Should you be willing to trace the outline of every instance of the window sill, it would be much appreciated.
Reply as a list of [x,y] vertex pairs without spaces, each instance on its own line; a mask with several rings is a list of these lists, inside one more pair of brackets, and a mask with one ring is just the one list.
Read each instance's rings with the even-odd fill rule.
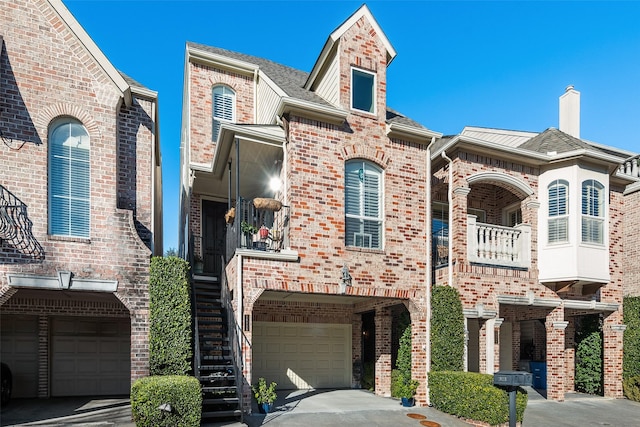
[[344,248],[348,251],[377,254],[385,254],[385,252],[383,249],[367,248],[360,247],[354,246],[347,246]]
[[53,241],[70,242],[79,243],[90,244],[92,239],[88,238],[76,237],[69,236],[53,235],[49,235],[48,240]]

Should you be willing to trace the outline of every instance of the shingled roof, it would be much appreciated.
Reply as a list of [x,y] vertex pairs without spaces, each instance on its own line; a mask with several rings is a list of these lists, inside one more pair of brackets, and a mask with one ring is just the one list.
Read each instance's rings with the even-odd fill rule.
[[[285,92],[287,96],[304,101],[314,103],[325,106],[333,106],[314,92],[305,89],[304,86],[307,80],[309,73],[262,58],[246,54],[187,41],[187,46],[206,52],[227,57],[249,63],[257,66],[276,84]],[[419,129],[427,129],[426,127],[394,110],[387,107],[386,118],[387,123],[399,123]]]
[[578,150],[591,150],[598,151],[598,149],[578,138],[572,136],[554,128],[548,128],[548,129],[523,143],[517,148],[519,148],[546,154],[550,152],[563,153]]

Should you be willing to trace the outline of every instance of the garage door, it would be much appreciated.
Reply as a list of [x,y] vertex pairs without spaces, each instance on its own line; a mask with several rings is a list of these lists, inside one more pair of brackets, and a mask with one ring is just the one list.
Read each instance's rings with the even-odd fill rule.
[[267,322],[253,322],[253,379],[263,377],[269,381],[275,381],[280,389],[335,388],[349,388],[351,384],[351,325],[339,324],[298,324]]
[[9,366],[12,372],[13,380],[12,398],[32,398],[37,397],[38,379],[38,321],[36,316],[3,315],[0,320],[0,341],[1,360]]
[[95,319],[73,318],[54,318],[52,324],[52,369],[51,392],[52,396],[111,395],[130,394],[130,328],[129,319]]

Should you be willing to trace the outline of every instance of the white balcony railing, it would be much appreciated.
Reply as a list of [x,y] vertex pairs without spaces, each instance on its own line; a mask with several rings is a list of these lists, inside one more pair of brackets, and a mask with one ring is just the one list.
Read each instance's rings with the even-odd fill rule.
[[640,154],[628,159],[624,163],[620,165],[619,169],[620,173],[630,176],[634,178],[640,178]]
[[514,227],[507,227],[476,222],[476,215],[468,215],[467,232],[468,262],[516,268],[529,268],[531,263],[531,226],[527,224],[520,224]]

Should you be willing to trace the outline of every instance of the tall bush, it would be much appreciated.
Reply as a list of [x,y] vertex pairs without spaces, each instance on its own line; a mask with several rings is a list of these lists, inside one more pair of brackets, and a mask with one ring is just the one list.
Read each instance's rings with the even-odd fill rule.
[[623,369],[623,378],[627,379],[640,376],[640,297],[626,297],[623,302],[623,319],[626,329],[624,332],[624,346]]
[[189,266],[187,262],[177,257],[155,257],[151,259],[149,295],[150,301],[150,331],[149,335],[150,355],[150,375],[184,375],[190,372],[192,355],[191,308],[189,282]]
[[592,394],[602,394],[603,388],[603,345],[600,315],[587,315],[579,318],[576,327],[576,341],[575,384],[576,390],[582,392]]
[[431,345],[431,371],[463,371],[464,343],[464,319],[460,297],[457,289],[447,286],[434,286],[432,294]]

